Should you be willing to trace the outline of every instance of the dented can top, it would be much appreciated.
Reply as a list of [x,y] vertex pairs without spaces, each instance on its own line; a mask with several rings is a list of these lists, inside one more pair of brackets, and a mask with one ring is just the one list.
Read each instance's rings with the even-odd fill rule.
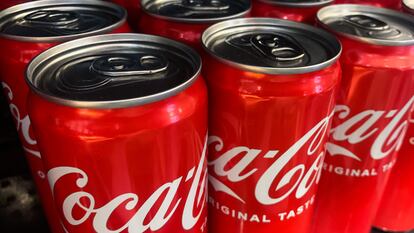
[[109,32],[120,26],[126,22],[126,12],[123,8],[108,2],[97,0],[40,0],[21,4],[14,6],[0,12],[0,36],[17,40],[30,41],[45,41],[49,42],[60,41],[65,41],[81,37]]
[[186,45],[162,37],[140,34],[132,34],[126,33],[94,36],[71,41],[54,47],[37,56],[28,66],[26,74],[26,80],[32,90],[51,101],[64,105],[83,108],[119,108],[140,105],[161,100],[179,93],[191,85],[199,75],[201,67],[201,59],[197,53]]
[[363,5],[349,4],[341,4],[339,5],[334,5],[323,8],[318,12],[317,17],[318,20],[324,27],[341,35],[370,44],[389,46],[397,46],[414,45],[414,17],[395,11],[377,7]]
[[269,74],[296,74],[307,73],[320,70],[333,64],[338,58],[341,52],[341,46],[338,40],[334,36],[323,30],[305,24],[284,20],[265,18],[247,18],[245,19],[235,19],[216,24],[208,28],[202,36],[203,45],[208,52],[217,58],[226,63],[239,68],[250,71]]
[[170,20],[191,23],[211,23],[224,20],[246,16],[250,12],[251,6],[250,0],[141,0],[141,5],[145,12],[155,17]]
[[404,10],[405,10],[411,14],[414,14],[414,1],[410,0],[403,0],[402,2]]
[[256,0],[258,1],[265,2],[269,4],[276,5],[291,7],[299,7],[297,8],[306,7],[318,7],[330,4],[331,3],[335,1],[333,0]]

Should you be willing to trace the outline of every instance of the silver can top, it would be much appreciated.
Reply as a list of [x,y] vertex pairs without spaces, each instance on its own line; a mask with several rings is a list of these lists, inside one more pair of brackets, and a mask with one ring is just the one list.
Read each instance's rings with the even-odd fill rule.
[[208,28],[202,36],[203,45],[208,52],[217,58],[226,63],[239,68],[255,72],[271,74],[294,74],[307,73],[320,70],[334,63],[339,57],[341,50],[341,46],[338,40],[332,35],[318,28],[304,24],[285,20],[266,18],[248,18],[231,20],[216,24]]
[[327,5],[333,2],[335,0],[255,0],[258,1],[265,2],[269,4],[276,5],[291,7],[296,7],[300,8],[305,7],[317,7]]
[[65,41],[76,38],[109,32],[126,22],[126,11],[122,8],[112,3],[96,0],[40,0],[21,4],[14,6],[0,12],[0,36],[17,40],[30,41],[45,41],[49,42],[56,41]]
[[317,18],[320,24],[329,30],[344,36],[370,44],[389,46],[395,46],[414,45],[414,17],[395,11],[377,7],[352,4],[340,4],[325,7],[320,10],[317,15]]
[[403,0],[402,2],[404,10],[405,10],[411,14],[414,14],[414,1],[412,0]]
[[211,23],[234,18],[242,17],[246,15],[250,12],[251,6],[250,0],[141,0],[141,6],[147,13],[155,17],[176,21],[191,23]]
[[65,105],[83,108],[117,108],[140,105],[161,100],[179,93],[192,84],[199,75],[201,67],[201,60],[195,51],[183,44],[162,37],[140,34],[111,34],[84,38],[61,44],[50,49],[39,55],[29,64],[26,75],[26,80],[32,90],[51,101]]

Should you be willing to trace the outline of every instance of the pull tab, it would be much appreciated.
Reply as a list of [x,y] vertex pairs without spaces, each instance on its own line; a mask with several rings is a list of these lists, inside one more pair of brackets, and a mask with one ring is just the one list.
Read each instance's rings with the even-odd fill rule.
[[378,19],[376,19],[372,17],[364,15],[352,15],[348,16],[344,16],[345,22],[366,30],[377,31],[379,31],[388,30],[390,27],[387,23]]
[[258,34],[242,34],[234,35],[226,39],[226,42],[238,47],[245,49],[250,49],[252,48],[264,55],[271,60],[275,60],[281,62],[297,62],[305,56],[305,52],[303,48],[296,44],[293,40],[281,35],[272,34],[266,33],[262,33]]
[[394,28],[385,22],[375,18],[365,15],[349,15],[351,16],[346,16],[344,17],[344,21],[349,24],[365,31],[365,33],[374,38],[387,39],[391,39],[399,36],[401,33],[399,30]]
[[252,37],[252,43],[254,47],[267,57],[274,60],[288,62],[295,61],[299,60],[305,56],[304,49],[299,46],[288,38],[280,35],[270,34],[259,34]]
[[81,16],[78,13],[70,11],[63,11],[51,10],[49,11],[41,10],[30,14],[24,17],[23,20],[25,23],[29,23],[29,24],[42,26],[49,27],[64,28],[68,27],[73,27],[78,26],[81,20]]
[[117,56],[107,56],[96,59],[91,65],[91,70],[97,73],[105,76],[117,78],[131,76],[139,76],[159,73],[167,70],[168,66],[168,61],[164,58],[160,56],[154,55],[134,55],[121,55]]
[[186,8],[193,11],[219,11],[228,10],[230,7],[230,5],[220,0],[182,0],[180,7]]

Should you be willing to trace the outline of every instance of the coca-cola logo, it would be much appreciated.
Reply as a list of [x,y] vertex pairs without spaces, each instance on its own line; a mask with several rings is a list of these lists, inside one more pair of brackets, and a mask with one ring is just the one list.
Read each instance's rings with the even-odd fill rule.
[[21,138],[24,140],[24,144],[23,148],[27,153],[37,157],[41,159],[41,155],[39,151],[28,148],[28,145],[32,147],[37,145],[37,143],[35,139],[31,137],[30,132],[30,126],[31,124],[30,119],[28,115],[22,115],[18,107],[13,103],[14,97],[13,91],[12,90],[9,85],[4,82],[1,82],[1,84],[9,101],[9,107],[11,114],[15,120],[16,124],[17,131],[21,134]]
[[[258,164],[260,159],[274,159],[274,161],[259,177],[255,184],[249,184],[254,190],[255,199],[260,203],[264,205],[273,205],[282,202],[292,195],[298,200],[305,196],[314,184],[319,182],[322,169],[324,154],[324,148],[327,138],[328,130],[333,113],[318,123],[287,150],[281,154],[280,150],[273,150],[265,151],[244,146],[238,146],[222,151],[225,145],[222,139],[217,136],[210,136],[209,139],[210,152],[212,152],[211,158],[216,158],[208,162],[209,168],[209,181],[212,187],[215,192],[223,192],[243,203],[247,202],[237,192],[237,190],[230,188],[235,184],[246,180],[254,174],[256,178],[260,169],[256,168],[248,170],[248,168]],[[308,167],[304,164],[295,164],[291,169],[286,172],[281,172],[298,156],[305,156],[305,155],[313,158],[312,166]],[[282,189],[287,190],[286,192],[280,193],[276,196],[270,194]],[[220,179],[226,180],[225,184]],[[272,191],[271,187],[277,187]],[[235,159],[238,161],[236,164]]]
[[[380,160],[385,158],[395,151],[399,150],[403,142],[408,125],[407,115],[410,111],[414,103],[414,95],[400,110],[394,109],[388,111],[382,110],[368,110],[352,115],[349,107],[345,105],[337,105],[335,110],[337,118],[343,122],[331,129],[331,139],[327,146],[328,153],[332,156],[344,156],[357,161],[362,161],[364,157],[349,149],[345,146],[339,145],[339,142],[346,143],[353,145],[363,143],[369,139],[374,139],[373,143],[370,145],[369,154],[373,160]],[[388,124],[383,128],[376,126],[376,123],[385,120],[389,120]]]
[[[126,193],[113,198],[104,205],[100,207],[96,206],[95,198],[94,194],[84,191],[87,187],[89,183],[89,177],[83,170],[75,167],[58,167],[51,169],[48,173],[48,177],[52,192],[55,196],[55,187],[58,182],[68,182],[69,178],[68,175],[76,175],[77,179],[69,182],[74,182],[76,186],[79,190],[66,195],[62,204],[58,205],[63,211],[64,219],[71,225],[78,226],[84,223],[91,218],[94,230],[101,233],[106,232],[117,233],[121,232],[140,233],[146,232],[147,230],[154,231],[160,230],[167,225],[172,216],[177,215],[177,210],[180,205],[184,206],[181,215],[181,225],[184,230],[190,230],[194,228],[199,221],[206,221],[201,218],[207,201],[206,196],[207,171],[206,164],[206,141],[205,143],[200,162],[186,173],[179,177],[162,185],[157,189],[145,200],[140,199],[137,193]],[[117,229],[108,228],[109,223],[114,212],[124,209],[127,211],[137,210],[135,214],[122,226]],[[83,215],[74,214],[74,209],[83,210]],[[187,194],[182,189],[189,186],[190,188]],[[205,226],[201,226],[201,231],[205,231]],[[139,188],[145,188],[144,184]],[[153,208],[157,208],[155,214]],[[97,196],[102,194],[96,193]]]

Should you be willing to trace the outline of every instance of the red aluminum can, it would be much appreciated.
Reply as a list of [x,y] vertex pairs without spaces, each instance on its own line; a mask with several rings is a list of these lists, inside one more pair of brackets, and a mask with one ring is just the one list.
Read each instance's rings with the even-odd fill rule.
[[229,19],[249,16],[251,5],[249,0],[216,0],[212,1],[194,0],[173,1],[165,0],[142,0],[141,4],[143,11],[139,22],[138,29],[140,32],[162,36],[185,43],[191,46],[201,52],[203,51],[200,40],[202,32],[210,26],[215,23]]
[[315,22],[316,14],[318,10],[327,5],[331,4],[335,0],[316,0],[310,1],[302,0],[298,1],[286,0],[253,0],[252,7],[252,16],[259,17],[267,17],[284,19],[294,21],[307,23],[312,24]]
[[402,8],[403,12],[410,13],[408,14],[414,15],[414,2],[407,0],[403,0],[402,3]]
[[400,9],[401,5],[401,4],[400,0],[335,0],[335,4],[356,4],[371,5],[371,6],[387,8],[394,9]]
[[284,20],[265,18],[234,19],[217,24],[207,29],[202,37],[203,43],[210,55],[205,58],[205,67],[203,71],[209,87],[209,170],[209,231],[216,233],[266,233],[280,231],[286,233],[307,233],[310,228],[314,200],[322,164],[332,116],[337,85],[340,78],[340,66],[337,60],[342,49],[335,37],[324,31],[308,25]]
[[201,60],[194,50],[180,43],[165,38],[140,34],[113,34],[80,39],[57,46],[36,57],[28,67],[27,80],[32,90],[28,98],[29,112],[47,171],[55,202],[66,229],[69,233],[122,232],[198,233],[206,232],[206,196],[207,168],[206,160],[207,126],[207,91],[203,80],[200,76]]
[[385,231],[394,232],[406,232],[414,229],[414,203],[413,199],[414,195],[414,180],[412,176],[412,169],[414,166],[414,126],[413,128],[414,119],[410,119],[411,124],[408,129],[406,137],[399,153],[397,161],[392,171],[383,196],[381,200],[381,203],[374,222],[374,226]]
[[54,207],[49,186],[46,179],[40,154],[37,147],[37,143],[30,126],[30,120],[27,114],[26,98],[29,90],[24,80],[24,73],[27,65],[31,59],[43,51],[61,42],[90,35],[114,32],[120,32],[129,31],[126,21],[126,15],[123,9],[111,3],[94,0],[80,1],[54,1],[46,0],[20,4],[0,12],[0,43],[2,47],[2,54],[0,58],[0,82],[5,95],[8,100],[11,113],[14,118],[21,142],[26,152],[26,157],[50,226],[53,232],[63,232]]
[[414,102],[414,40],[412,36],[414,32],[414,21],[412,17],[388,9],[359,5],[335,5],[324,8],[318,12],[318,18],[320,25],[336,33],[343,46],[343,53],[340,60],[342,65],[343,75],[336,108],[330,140],[327,146],[328,152],[325,161],[319,190],[317,195],[314,228],[314,233],[367,233],[370,229],[377,211],[382,211],[379,207],[379,203],[390,174],[391,169],[395,163],[397,153],[403,141],[407,127],[410,110]]

